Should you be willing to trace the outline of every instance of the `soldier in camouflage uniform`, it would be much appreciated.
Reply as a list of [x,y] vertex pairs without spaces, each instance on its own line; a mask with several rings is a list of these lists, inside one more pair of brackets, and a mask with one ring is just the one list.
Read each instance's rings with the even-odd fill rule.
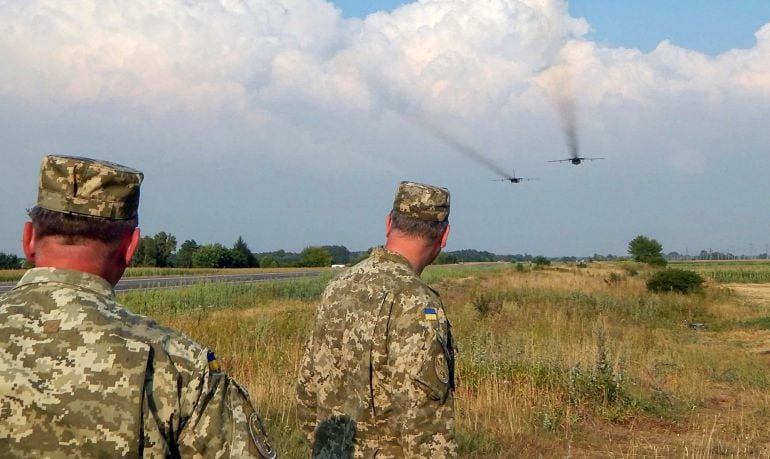
[[142,173],[122,166],[83,158],[49,156],[43,159],[37,202],[23,231],[24,253],[37,267],[28,271],[13,290],[0,297],[0,457],[276,457],[266,440],[263,426],[244,389],[220,370],[211,352],[178,332],[162,327],[147,318],[130,313],[115,302],[113,288],[128,265],[139,239],[137,210]]
[[[299,421],[308,440],[316,442],[312,451],[315,457],[337,457],[351,453],[353,457],[380,458],[423,457],[439,458],[456,455],[453,404],[454,380],[454,347],[449,323],[438,294],[420,279],[421,271],[438,256],[448,237],[449,193],[446,189],[410,182],[402,182],[397,189],[393,209],[386,221],[387,242],[384,248],[374,249],[368,258],[350,269],[328,285],[318,306],[314,328],[301,361],[297,388]],[[350,419],[355,430],[352,448],[334,443],[342,440],[331,438],[328,432],[345,431],[335,424],[341,419]]]

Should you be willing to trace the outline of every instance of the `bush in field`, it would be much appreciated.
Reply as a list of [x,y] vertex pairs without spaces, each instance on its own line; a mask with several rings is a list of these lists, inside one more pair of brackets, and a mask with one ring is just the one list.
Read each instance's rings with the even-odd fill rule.
[[647,282],[647,290],[654,292],[677,292],[686,294],[701,290],[704,280],[697,272],[678,269],[667,269],[655,273]]
[[537,256],[533,258],[532,262],[535,266],[537,268],[541,268],[545,266],[549,266],[551,265],[551,261],[547,258],[543,256]]
[[472,303],[477,312],[483,317],[492,314],[499,313],[502,309],[502,302],[497,298],[491,294],[486,292],[475,293],[472,299]]

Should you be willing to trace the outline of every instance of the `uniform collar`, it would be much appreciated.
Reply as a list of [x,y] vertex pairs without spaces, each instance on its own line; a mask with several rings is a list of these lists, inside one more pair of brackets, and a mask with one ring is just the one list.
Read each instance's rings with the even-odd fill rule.
[[114,297],[114,292],[110,283],[104,279],[96,275],[79,271],[50,267],[28,269],[15,288],[31,284],[54,283],[68,284],[82,289],[89,290],[95,293],[112,298]]
[[378,247],[373,249],[370,255],[371,258],[377,261],[385,261],[394,263],[403,266],[411,272],[416,274],[414,270],[409,262],[405,257],[398,253],[394,251],[389,250],[383,247]]

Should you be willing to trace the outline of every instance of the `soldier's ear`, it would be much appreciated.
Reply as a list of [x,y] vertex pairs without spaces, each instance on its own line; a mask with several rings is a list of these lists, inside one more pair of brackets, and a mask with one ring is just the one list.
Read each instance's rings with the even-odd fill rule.
[[389,213],[386,218],[386,222],[385,229],[386,237],[389,237],[391,232],[392,227],[392,223],[391,214]]
[[450,226],[448,223],[441,237],[441,243],[440,247],[443,249],[446,245],[450,231]]
[[22,245],[23,250],[26,257],[31,263],[35,264],[35,234],[34,227],[32,222],[26,222],[23,228]]
[[139,228],[135,228],[131,235],[131,239],[124,255],[125,259],[125,265],[129,266],[136,250],[139,244],[141,237],[141,233]]

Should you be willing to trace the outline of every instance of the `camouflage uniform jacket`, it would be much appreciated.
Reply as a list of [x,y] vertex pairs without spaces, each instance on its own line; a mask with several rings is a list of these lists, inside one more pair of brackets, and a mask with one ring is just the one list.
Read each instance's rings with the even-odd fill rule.
[[0,457],[262,457],[255,443],[264,441],[261,421],[249,401],[247,393],[224,373],[209,370],[206,349],[178,332],[162,327],[149,319],[129,312],[115,302],[111,285],[100,277],[82,272],[51,268],[38,268],[28,271],[13,290],[0,297]]
[[355,423],[354,457],[426,457],[437,458],[455,455],[453,399],[454,381],[454,350],[449,323],[438,295],[423,282],[401,255],[378,247],[369,257],[330,283],[323,294],[317,313],[314,328],[301,361],[297,393],[299,403],[298,416],[302,429],[312,443],[316,427],[333,416],[349,415]]

